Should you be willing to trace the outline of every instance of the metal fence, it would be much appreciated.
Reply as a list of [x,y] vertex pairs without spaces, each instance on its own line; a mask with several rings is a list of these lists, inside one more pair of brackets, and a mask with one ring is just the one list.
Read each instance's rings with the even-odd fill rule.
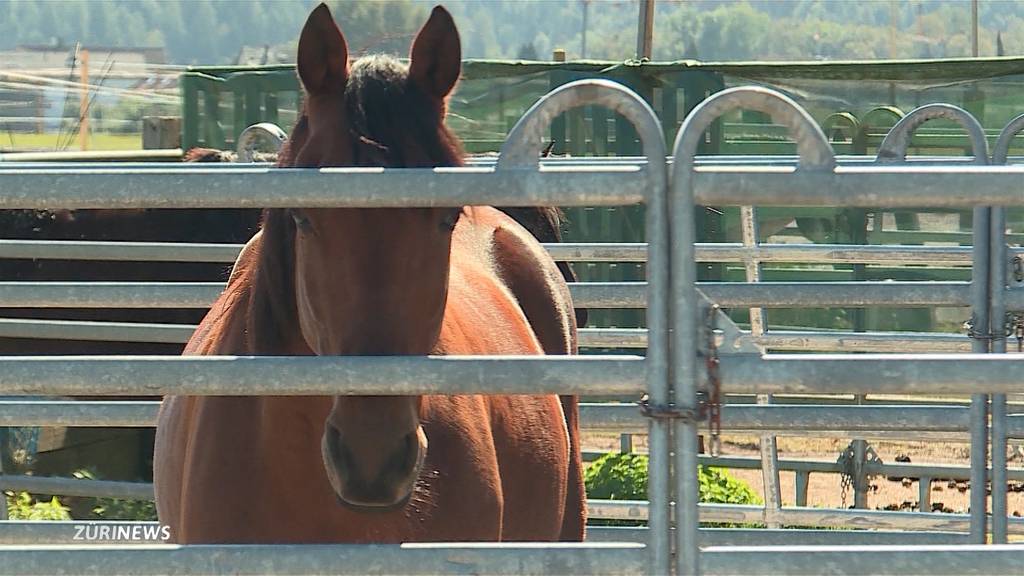
[[[20,573],[186,573],[319,573],[325,569],[369,573],[679,573],[968,573],[1018,570],[1024,550],[1016,546],[948,546],[986,540],[988,520],[984,511],[988,394],[1020,391],[1013,370],[1020,358],[980,354],[1000,349],[986,319],[1024,306],[1003,280],[1010,252],[991,208],[976,208],[974,247],[760,246],[749,231],[740,245],[698,245],[694,241],[694,205],[931,206],[963,208],[1024,203],[1019,186],[1024,169],[915,162],[836,162],[820,130],[791,101],[768,90],[723,91],[698,108],[679,131],[670,186],[660,128],[649,108],[626,90],[606,82],[572,84],[547,96],[516,126],[496,164],[437,171],[331,169],[304,171],[242,166],[219,168],[124,166],[115,171],[76,167],[0,167],[0,208],[54,207],[393,206],[425,204],[574,205],[647,204],[647,245],[548,247],[558,258],[647,260],[648,282],[573,286],[577,306],[647,307],[648,330],[584,330],[585,343],[648,348],[646,357],[608,356],[551,359],[467,358],[0,358],[0,394],[256,394],[309,393],[568,392],[631,395],[647,392],[656,418],[644,418],[634,406],[585,405],[582,417],[592,428],[650,433],[650,502],[590,502],[594,518],[648,519],[648,530],[592,530],[591,540],[641,540],[645,545],[451,545],[266,547],[147,547],[77,550],[0,547],[4,563]],[[970,516],[866,511],[785,509],[769,495],[767,507],[696,505],[696,431],[702,402],[716,394],[973,394],[971,406],[839,406],[780,404],[731,405],[722,409],[723,428],[752,432],[833,433],[865,437],[921,433],[940,438],[972,434],[972,506]],[[724,306],[972,305],[976,339],[953,335],[794,333],[739,331],[700,296]],[[650,161],[555,162],[539,170],[536,147],[549,119],[570,106],[604,105],[630,118],[641,135]],[[973,263],[971,282],[783,284],[757,282],[757,264],[770,258],[833,259]],[[1,286],[3,306],[207,306],[219,285],[164,285],[159,295],[147,284]],[[736,107],[754,108],[793,130],[800,159],[695,161],[696,143],[712,120]],[[0,406],[0,425],[150,425],[153,404],[11,402]],[[3,243],[0,254],[85,257],[231,260],[235,248],[217,246]],[[1004,396],[992,397],[993,497],[992,536],[997,543],[1024,526],[1005,523],[1005,462],[995,457],[1006,437],[1024,433],[1024,423],[1000,411]],[[0,322],[0,330],[41,335],[63,330],[179,341],[189,328],[156,325],[128,327],[42,322]],[[697,531],[698,521],[856,527],[911,532]],[[714,259],[744,262],[750,275],[745,283],[695,283],[693,262]],[[8,542],[63,542],[69,527],[8,524]],[[908,355],[757,355],[758,348],[859,351],[910,345]],[[76,489],[57,480],[2,478],[7,487],[45,492]],[[106,493],[146,497],[145,488],[96,482],[89,487]],[[761,458],[770,482],[785,463],[768,447]],[[893,131],[892,158],[901,158],[900,131],[913,132],[912,120]],[[973,348],[974,354],[920,354],[935,347],[950,352]],[[831,545],[812,549],[782,546],[795,542]],[[895,540],[918,548],[877,546]],[[719,548],[749,543],[772,544],[766,547]],[[264,193],[285,185],[296,194]],[[871,550],[836,545],[873,544]]]

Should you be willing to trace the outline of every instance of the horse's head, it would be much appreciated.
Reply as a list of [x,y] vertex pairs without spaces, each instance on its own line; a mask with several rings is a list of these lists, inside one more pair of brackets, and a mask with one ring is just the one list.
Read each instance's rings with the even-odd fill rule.
[[[295,311],[299,331],[309,348],[318,355],[423,355],[431,352],[439,336],[446,303],[452,232],[463,210],[447,208],[405,208],[401,209],[294,209],[286,212],[293,225]],[[325,4],[313,10],[300,35],[296,68],[306,91],[305,117],[296,128],[286,164],[298,167],[352,166],[429,167],[460,165],[462,153],[457,140],[445,127],[446,98],[460,76],[461,44],[451,15],[437,6],[413,42],[409,66],[387,56],[367,56],[349,64],[346,42]],[[390,508],[403,504],[412,492],[427,448],[419,419],[420,397],[337,397],[327,421],[321,446],[327,475],[340,500],[358,507]]]

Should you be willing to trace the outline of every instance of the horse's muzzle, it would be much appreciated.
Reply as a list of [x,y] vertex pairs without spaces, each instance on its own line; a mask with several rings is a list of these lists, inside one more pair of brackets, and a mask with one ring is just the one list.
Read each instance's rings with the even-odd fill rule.
[[403,507],[410,500],[426,451],[426,442],[421,429],[404,436],[382,459],[378,458],[379,465],[372,468],[354,452],[338,429],[328,422],[325,428],[321,446],[325,471],[339,501],[352,508],[362,511],[385,511]]

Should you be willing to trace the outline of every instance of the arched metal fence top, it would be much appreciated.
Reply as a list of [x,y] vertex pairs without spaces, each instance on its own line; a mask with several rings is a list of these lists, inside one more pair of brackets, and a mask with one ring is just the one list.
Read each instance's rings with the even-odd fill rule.
[[[669,241],[668,176],[665,143],[660,121],[654,111],[638,94],[621,84],[603,79],[587,79],[566,84],[545,95],[527,111],[511,130],[502,146],[495,171],[525,168],[540,171],[541,138],[557,116],[571,109],[588,105],[604,107],[625,117],[635,127],[648,163],[641,173],[645,180],[645,233],[648,242],[647,295],[648,350],[644,364],[646,389],[652,402],[658,405],[668,405],[670,393],[668,383],[669,349],[668,345],[669,297]],[[667,421],[653,422],[651,430],[652,465],[649,477],[651,499],[650,524],[650,563],[647,571],[653,573],[669,573],[671,553],[670,518],[670,477],[668,461],[670,452],[670,430]]]
[[706,129],[716,120],[728,112],[738,109],[749,109],[769,114],[773,122],[787,127],[796,143],[800,169],[832,169],[835,165],[834,153],[823,131],[809,114],[792,99],[777,91],[761,87],[739,87],[725,90],[715,94],[694,108],[680,127],[673,150],[677,173],[680,165],[692,166],[692,158],[696,155],[697,147]]
[[663,171],[656,168],[664,163],[666,146],[658,117],[651,107],[636,93],[622,84],[604,79],[585,79],[563,85],[542,97],[520,119],[509,133],[501,149],[496,170],[526,167],[538,167],[541,149],[541,139],[557,116],[569,110],[586,105],[602,106],[620,114],[632,123],[640,138],[644,155],[648,158],[655,178],[663,177]]
[[913,135],[917,128],[929,120],[941,118],[956,122],[966,131],[971,143],[975,164],[986,165],[989,161],[988,146],[983,127],[968,111],[954,105],[937,103],[920,106],[903,117],[887,134],[878,148],[876,161],[880,163],[899,163],[904,161]]
[[992,152],[992,164],[998,165],[1002,165],[1007,163],[1010,145],[1015,137],[1024,130],[1024,113],[1013,119],[1002,129]]
[[263,142],[271,144],[273,153],[279,152],[287,139],[287,135],[284,130],[275,124],[268,122],[262,122],[248,127],[239,135],[236,146],[237,162],[252,162],[259,143]]
[[823,131],[828,132],[827,137],[830,138],[834,131],[848,131],[851,140],[856,138],[861,128],[860,122],[853,113],[843,111],[830,114],[822,123],[822,127]]
[[877,127],[873,122],[880,120],[883,116],[892,119],[892,126],[905,116],[904,112],[896,106],[878,106],[868,111],[861,117],[860,122],[863,130],[868,130]]

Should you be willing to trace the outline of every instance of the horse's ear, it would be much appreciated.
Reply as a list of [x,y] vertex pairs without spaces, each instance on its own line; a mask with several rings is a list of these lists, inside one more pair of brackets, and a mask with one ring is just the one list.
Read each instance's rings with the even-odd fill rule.
[[297,58],[297,70],[303,85],[309,94],[316,94],[342,90],[346,82],[348,71],[348,49],[343,35],[336,24],[327,6],[321,3],[309,16],[300,35]]
[[441,6],[436,6],[413,42],[409,76],[424,92],[438,99],[444,99],[455,85],[461,73],[461,47],[459,35],[453,19],[449,12]]

